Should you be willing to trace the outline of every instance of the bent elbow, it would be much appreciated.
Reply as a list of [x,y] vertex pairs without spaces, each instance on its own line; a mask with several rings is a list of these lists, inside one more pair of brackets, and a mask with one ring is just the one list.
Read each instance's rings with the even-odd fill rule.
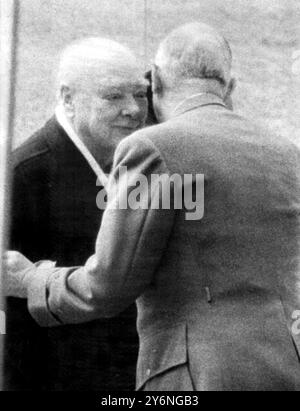
[[125,297],[120,294],[109,292],[99,292],[99,289],[91,293],[90,300],[90,304],[94,307],[95,311],[99,314],[99,318],[112,318],[117,316],[125,310],[130,304],[134,302],[131,298]]

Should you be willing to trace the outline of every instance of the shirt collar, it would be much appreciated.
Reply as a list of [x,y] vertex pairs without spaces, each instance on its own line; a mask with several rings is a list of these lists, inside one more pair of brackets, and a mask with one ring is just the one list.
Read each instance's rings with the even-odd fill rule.
[[80,138],[74,130],[70,124],[66,116],[64,109],[61,105],[58,105],[55,110],[56,119],[60,125],[64,130],[68,136],[86,160],[91,168],[97,176],[98,180],[103,187],[105,187],[107,183],[108,179],[107,175],[104,172],[94,157]]
[[174,109],[172,117],[175,117],[197,108],[209,105],[217,105],[222,106],[226,108],[226,106],[223,100],[218,96],[214,94],[210,93],[199,93],[187,98],[184,100]]

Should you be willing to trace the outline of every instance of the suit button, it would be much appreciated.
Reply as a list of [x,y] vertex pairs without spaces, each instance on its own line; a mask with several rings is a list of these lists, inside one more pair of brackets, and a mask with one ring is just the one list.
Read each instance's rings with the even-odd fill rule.
[[147,369],[146,374],[148,377],[150,376],[151,372],[151,370],[149,369]]

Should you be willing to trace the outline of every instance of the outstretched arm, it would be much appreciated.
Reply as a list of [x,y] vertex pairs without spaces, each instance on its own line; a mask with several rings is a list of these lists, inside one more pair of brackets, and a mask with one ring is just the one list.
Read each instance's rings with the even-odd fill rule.
[[[113,171],[107,187],[108,201],[97,240],[95,253],[82,268],[54,268],[48,269],[27,266],[20,280],[26,292],[30,312],[41,326],[51,326],[61,324],[86,322],[97,318],[115,316],[140,296],[154,280],[154,274],[166,247],[173,224],[175,214],[175,210],[153,209],[152,205],[160,198],[160,183],[151,184],[151,175],[170,174],[165,161],[152,143],[141,132],[123,141],[116,151]],[[127,208],[123,207],[126,201],[130,204]]]

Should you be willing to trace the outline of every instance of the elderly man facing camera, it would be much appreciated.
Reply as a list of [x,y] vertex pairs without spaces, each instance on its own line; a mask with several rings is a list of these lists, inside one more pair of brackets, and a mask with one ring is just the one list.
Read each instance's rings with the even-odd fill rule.
[[[7,254],[8,284],[11,293],[28,298],[30,312],[41,326],[81,322],[116,315],[137,298],[140,347],[137,374],[137,389],[144,390],[300,390],[299,337],[293,324],[300,306],[299,284],[300,276],[299,238],[300,234],[300,204],[299,149],[287,139],[270,137],[251,122],[227,109],[224,103],[231,80],[231,52],[225,39],[210,27],[195,23],[177,29],[168,36],[159,48],[153,73],[154,108],[162,124],[139,131],[121,142],[115,153],[113,170],[108,187],[109,201],[98,236],[95,253],[82,268],[39,268],[18,254]],[[205,176],[205,210],[203,218],[198,220],[186,220],[186,210],[175,206],[168,210],[151,206],[161,199],[160,183],[153,183],[150,197],[147,183],[141,194],[142,206],[139,210],[116,208],[128,189],[123,178],[131,182],[142,173],[148,181],[153,174],[173,176],[193,175],[196,186],[198,174]],[[171,184],[171,193],[176,198],[175,186]],[[125,178],[122,169],[126,166],[128,171]]]
[[[58,70],[58,101],[55,116],[14,153],[14,185],[13,189],[11,247],[23,253],[33,260],[53,259],[59,265],[83,265],[94,250],[94,245],[100,225],[103,211],[97,208],[96,198],[101,187],[96,183],[97,177],[103,186],[106,179],[105,173],[109,172],[115,148],[121,140],[144,125],[147,113],[147,84],[137,61],[130,51],[113,41],[92,38],[70,45],[62,55]],[[68,326],[44,331],[32,320],[23,301],[18,299],[8,299],[8,329],[6,343],[5,385],[8,390],[21,389],[74,390],[129,389],[134,387],[138,343],[136,329],[136,309],[134,304],[116,319],[95,321],[79,326]]]

